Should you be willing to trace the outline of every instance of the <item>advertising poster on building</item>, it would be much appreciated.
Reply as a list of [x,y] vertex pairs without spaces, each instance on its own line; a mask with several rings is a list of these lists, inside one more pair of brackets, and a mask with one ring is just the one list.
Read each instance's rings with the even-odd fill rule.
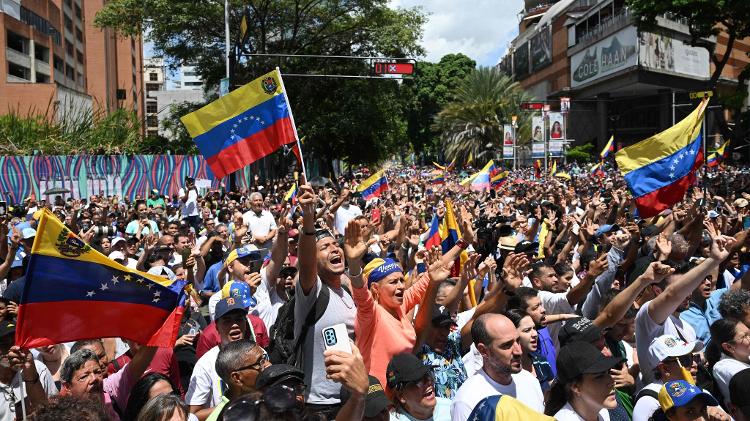
[[549,132],[549,140],[561,140],[565,138],[565,131],[563,114],[556,112],[552,112],[548,114],[550,127]]
[[503,159],[513,159],[513,150],[514,142],[512,126],[510,125],[503,125],[503,132],[504,133],[503,140]]
[[639,62],[643,67],[654,71],[684,75],[701,79],[710,79],[710,60],[708,51],[701,47],[694,47],[682,41],[665,35],[642,32],[639,37]]
[[532,145],[532,158],[535,159],[544,159],[544,157],[545,147],[544,142],[533,142]]
[[544,142],[544,122],[542,116],[532,116],[532,141],[537,142]]
[[546,26],[541,29],[539,33],[533,36],[530,41],[530,48],[532,71],[535,71],[549,65],[552,61],[552,54],[550,32],[550,26]]
[[610,36],[571,56],[571,86],[576,87],[587,84],[606,76],[637,65],[638,61],[638,51],[637,47],[638,39],[637,30],[634,26],[630,26]]
[[528,41],[519,46],[515,49],[513,57],[514,69],[514,73],[517,78],[521,78],[529,74],[529,56]]

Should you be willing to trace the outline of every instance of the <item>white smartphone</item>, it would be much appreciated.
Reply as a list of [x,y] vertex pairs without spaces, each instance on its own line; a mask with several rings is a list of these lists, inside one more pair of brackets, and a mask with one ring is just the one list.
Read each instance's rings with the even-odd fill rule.
[[331,349],[349,353],[351,354],[352,352],[351,346],[346,325],[341,323],[323,329],[322,332],[325,350]]

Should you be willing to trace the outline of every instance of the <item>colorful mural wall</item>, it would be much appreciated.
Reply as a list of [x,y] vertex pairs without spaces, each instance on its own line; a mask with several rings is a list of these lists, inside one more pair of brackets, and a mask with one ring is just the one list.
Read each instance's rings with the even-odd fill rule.
[[[165,155],[120,155],[114,156],[92,155],[64,156],[0,156],[0,197],[14,204],[34,193],[37,198],[43,198],[46,191],[56,187],[70,190],[64,197],[86,198],[93,194],[116,195],[133,199],[138,195],[145,197],[151,189],[157,189],[161,194],[172,195],[177,193],[186,176],[210,180],[211,188],[219,188],[221,181],[215,179],[201,156]],[[245,177],[240,177],[238,184],[241,189],[246,184]]]

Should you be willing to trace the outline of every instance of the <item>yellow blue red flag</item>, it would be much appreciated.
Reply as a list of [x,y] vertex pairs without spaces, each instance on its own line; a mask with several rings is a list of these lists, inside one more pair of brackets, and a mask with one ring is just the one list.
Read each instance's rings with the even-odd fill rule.
[[357,191],[361,192],[363,199],[368,200],[379,196],[389,188],[387,179],[385,174],[385,170],[380,170],[365,180],[358,186]]
[[279,71],[274,70],[237,89],[192,113],[183,116],[181,120],[215,176],[220,178],[274,152],[289,143],[296,142],[297,136],[290,108]]
[[18,307],[18,320],[16,332],[16,344],[25,348],[32,348],[84,339],[108,337],[123,337],[148,346],[173,347],[183,314],[185,280],[173,280],[137,271],[121,265],[93,249],[67,228],[47,209],[40,211],[37,233],[31,252],[22,299]]
[[612,153],[614,152],[614,139],[613,135],[612,135],[603,149],[600,154],[600,158],[603,160]]
[[616,153],[615,158],[618,166],[635,200],[640,216],[646,218],[656,215],[680,201],[690,186],[694,184],[696,171],[704,161],[702,145],[703,141],[701,130],[704,114],[708,100],[704,101],[686,118],[666,130],[636,144],[622,149]]
[[465,179],[459,183],[463,186],[469,186],[472,190],[480,191],[490,189],[490,175],[495,169],[494,161],[490,160],[480,171],[470,176]]

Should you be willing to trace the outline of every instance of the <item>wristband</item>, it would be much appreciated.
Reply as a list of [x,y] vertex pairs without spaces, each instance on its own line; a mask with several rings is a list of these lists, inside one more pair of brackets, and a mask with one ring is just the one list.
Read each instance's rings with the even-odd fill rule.
[[421,263],[417,263],[416,267],[419,274],[423,273],[427,271],[427,265],[423,262],[419,262]]
[[349,269],[346,270],[347,274],[350,278],[353,277],[357,277],[362,276],[364,268],[360,268],[360,272],[358,274],[354,274],[354,275],[350,273]]
[[467,249],[469,245],[465,240],[461,239],[457,241],[455,245],[462,249],[462,250],[466,250]]

